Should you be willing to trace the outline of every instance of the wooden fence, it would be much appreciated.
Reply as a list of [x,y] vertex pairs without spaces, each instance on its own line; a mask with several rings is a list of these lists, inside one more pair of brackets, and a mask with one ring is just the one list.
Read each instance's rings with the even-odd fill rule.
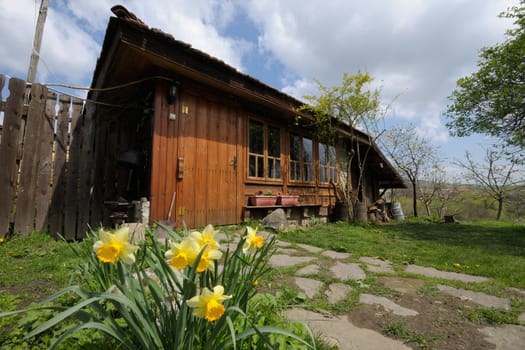
[[[0,141],[0,237],[9,232],[17,234],[26,234],[34,230],[42,230],[54,234],[59,233],[69,240],[83,238],[93,218],[91,214],[92,201],[90,196],[93,179],[93,170],[94,124],[83,100],[76,97],[49,91],[46,86],[39,84],[26,84],[24,80],[13,78],[9,79],[0,74],[0,112],[4,113],[2,133]],[[9,95],[5,102],[2,96],[4,85],[8,85]]]

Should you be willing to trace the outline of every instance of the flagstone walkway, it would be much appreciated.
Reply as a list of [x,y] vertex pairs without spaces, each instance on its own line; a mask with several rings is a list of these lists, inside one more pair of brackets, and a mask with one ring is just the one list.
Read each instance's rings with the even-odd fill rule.
[[[318,298],[325,298],[329,303],[334,304],[344,300],[353,289],[346,282],[350,280],[363,281],[370,274],[379,273],[378,283],[401,294],[416,295],[417,290],[425,285],[425,281],[416,277],[422,276],[469,283],[479,283],[490,280],[485,277],[442,271],[433,268],[407,264],[403,271],[414,276],[414,278],[398,277],[391,262],[371,257],[360,257],[357,263],[350,253],[337,252],[303,244],[292,244],[277,240],[278,251],[269,259],[269,264],[276,268],[302,265],[295,273],[292,279],[293,284],[309,299]],[[376,331],[354,325],[346,315],[340,316],[311,311],[299,307],[286,310],[285,315],[288,319],[306,322],[314,332],[321,333],[326,341],[342,350],[411,349],[407,344]],[[500,327],[485,327],[478,330],[479,336],[498,350],[525,349],[525,327],[521,325],[505,325]],[[437,286],[439,292],[472,304],[499,310],[510,310],[510,299],[452,287],[442,284]],[[362,293],[359,296],[359,304],[373,305],[378,312],[400,316],[406,318],[415,317],[419,314],[417,310],[401,305],[381,295]],[[525,301],[525,291],[515,290],[522,295]],[[323,280],[337,281],[326,285]],[[521,314],[520,320],[525,322],[525,314]],[[436,301],[438,308],[440,302]]]

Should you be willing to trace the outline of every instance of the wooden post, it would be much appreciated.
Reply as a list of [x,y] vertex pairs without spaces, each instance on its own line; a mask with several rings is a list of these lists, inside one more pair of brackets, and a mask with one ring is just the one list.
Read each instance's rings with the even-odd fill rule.
[[46,19],[47,15],[48,4],[49,0],[42,0],[39,12],[37,23],[35,30],[35,34],[33,44],[29,67],[28,71],[27,82],[31,83],[35,80],[41,46],[43,32]]

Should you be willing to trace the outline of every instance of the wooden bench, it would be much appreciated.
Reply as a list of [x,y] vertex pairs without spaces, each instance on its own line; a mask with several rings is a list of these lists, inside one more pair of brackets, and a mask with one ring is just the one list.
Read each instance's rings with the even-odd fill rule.
[[261,212],[266,215],[277,209],[282,209],[285,211],[287,219],[289,219],[292,217],[292,213],[294,209],[300,212],[299,215],[302,218],[307,218],[313,215],[317,215],[317,209],[321,207],[321,204],[298,204],[291,206],[280,205],[264,206],[252,206],[248,205],[243,207],[243,217],[244,221],[249,221],[256,212]]

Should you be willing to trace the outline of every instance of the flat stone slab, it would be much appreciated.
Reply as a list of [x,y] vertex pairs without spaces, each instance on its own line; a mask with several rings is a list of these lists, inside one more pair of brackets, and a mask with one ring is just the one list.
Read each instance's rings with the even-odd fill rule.
[[270,266],[277,267],[286,267],[304,263],[312,261],[316,259],[314,257],[294,256],[287,255],[281,254],[275,254],[270,257],[269,262],[268,262]]
[[447,294],[461,299],[462,300],[467,300],[472,302],[483,306],[490,307],[502,310],[510,310],[510,301],[508,298],[504,298],[488,295],[484,293],[471,291],[452,287],[443,285],[438,285],[437,288],[441,291]]
[[277,240],[275,240],[275,246],[280,247],[291,247],[292,245],[291,243],[283,241]]
[[387,311],[391,312],[396,315],[403,316],[414,316],[418,315],[418,312],[414,310],[400,306],[400,305],[384,297],[377,296],[369,294],[360,294],[359,302],[363,304],[374,305],[380,305],[384,307]]
[[343,263],[338,261],[329,269],[334,275],[337,278],[344,280],[352,279],[353,280],[361,280],[366,278],[366,274],[360,266],[359,264],[355,263]]
[[319,265],[312,264],[304,267],[300,269],[296,272],[296,275],[316,275],[320,272],[320,268]]
[[368,329],[356,327],[345,317],[341,317],[325,315],[300,308],[291,308],[286,311],[284,315],[288,320],[306,322],[314,333],[320,333],[325,340],[330,344],[336,346],[341,350],[370,350],[374,349],[389,350],[411,350],[411,348],[405,345],[401,341],[392,339],[385,336],[378,332]]
[[308,298],[313,299],[314,295],[318,293],[323,285],[323,283],[317,280],[308,278],[298,277],[294,277],[294,282],[298,287],[300,289],[305,293]]
[[325,292],[325,294],[329,303],[334,304],[338,302],[346,299],[347,295],[352,289],[351,287],[345,284],[341,283],[333,283],[328,286],[328,288]]
[[399,292],[403,294],[416,294],[418,289],[424,286],[425,284],[424,280],[409,278],[393,276],[382,276],[378,278],[378,282],[385,287]]
[[442,271],[434,268],[428,267],[424,267],[416,265],[407,265],[404,272],[423,275],[429,277],[439,278],[452,280],[456,280],[464,282],[471,282],[478,283],[487,281],[491,280],[490,278],[479,276],[470,275],[462,273]]
[[495,345],[495,350],[521,350],[525,348],[525,327],[516,325],[504,325],[500,327],[487,327],[478,329],[484,336],[485,340]]
[[361,257],[359,260],[367,265],[367,269],[372,272],[381,273],[393,273],[394,269],[392,268],[391,264],[392,263],[387,260],[382,260],[377,258],[367,257]]
[[338,252],[330,250],[326,250],[328,251],[323,251],[321,254],[327,257],[334,259],[346,259],[350,257],[351,255],[350,253],[342,252]]
[[309,252],[314,253],[319,253],[319,252],[323,251],[323,249],[315,246],[304,244],[297,244],[297,246]]
[[276,251],[277,254],[285,254],[290,255],[299,254],[302,253],[297,250],[292,248],[278,248]]

